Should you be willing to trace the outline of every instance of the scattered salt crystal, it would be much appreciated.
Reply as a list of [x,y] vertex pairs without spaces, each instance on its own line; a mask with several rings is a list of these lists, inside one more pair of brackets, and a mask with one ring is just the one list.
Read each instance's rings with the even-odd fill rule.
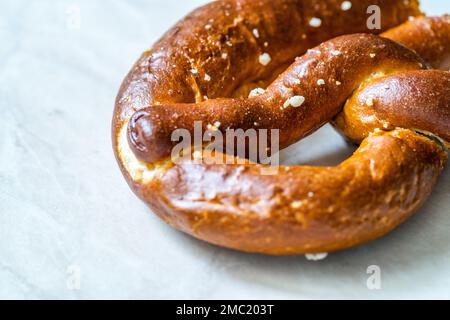
[[319,18],[314,17],[312,18],[311,18],[309,22],[310,26],[315,27],[320,27],[322,24],[322,20]]
[[267,53],[263,53],[263,54],[259,56],[259,63],[263,65],[263,66],[267,66],[271,61],[271,56]]

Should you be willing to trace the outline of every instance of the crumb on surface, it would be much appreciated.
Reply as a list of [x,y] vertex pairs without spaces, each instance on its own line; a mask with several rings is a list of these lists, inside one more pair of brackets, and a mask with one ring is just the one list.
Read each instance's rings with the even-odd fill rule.
[[312,261],[318,261],[326,259],[328,255],[328,253],[318,253],[316,254],[306,254],[305,256],[307,260]]

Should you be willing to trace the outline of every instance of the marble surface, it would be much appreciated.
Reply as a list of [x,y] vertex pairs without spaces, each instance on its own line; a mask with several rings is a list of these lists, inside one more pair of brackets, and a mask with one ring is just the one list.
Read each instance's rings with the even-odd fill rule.
[[[205,1],[153,0],[88,0],[56,1],[2,0],[0,14],[0,135],[0,298],[49,299],[130,298],[250,298],[290,299],[321,298],[450,298],[450,201],[450,169],[446,169],[431,198],[418,214],[394,232],[380,240],[348,251],[332,254],[322,262],[311,262],[302,257],[277,258],[237,253],[200,242],[171,229],[154,216],[131,192],[121,176],[113,156],[110,140],[110,122],[115,95],[124,76],[138,56],[170,26],[190,10]],[[284,154],[285,162],[296,163],[334,164],[348,156],[351,152],[331,128],[326,127]],[[381,290],[369,290],[367,268],[372,265],[380,266],[381,274]],[[450,12],[448,1],[423,1],[423,7],[431,14]]]

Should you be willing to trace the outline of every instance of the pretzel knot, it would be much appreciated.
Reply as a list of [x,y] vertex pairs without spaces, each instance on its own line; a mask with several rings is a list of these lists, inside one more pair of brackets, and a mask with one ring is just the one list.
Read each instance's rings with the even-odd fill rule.
[[[419,13],[416,2],[359,1],[350,8],[341,6],[341,1],[230,1],[214,2],[193,12],[170,31],[149,51],[144,54],[127,77],[118,96],[113,123],[114,147],[119,164],[132,189],[164,220],[176,228],[208,242],[243,251],[278,255],[335,251],[363,243],[381,236],[392,230],[416,211],[428,197],[446,162],[450,136],[450,73],[444,70],[450,61],[450,17],[415,18],[379,36],[355,32],[367,32],[358,12],[364,17],[367,5],[377,2],[384,14],[386,28],[390,28]],[[196,120],[200,121],[206,131],[213,123],[216,131],[224,132],[228,129],[280,129],[280,148],[289,146],[329,122],[351,141],[362,144],[349,159],[334,167],[281,166],[275,175],[261,175],[263,165],[250,162],[243,164],[216,164],[207,154],[201,163],[185,157],[175,163],[170,158],[174,145],[170,135],[177,129],[184,129],[194,134]],[[257,87],[248,98],[239,96]],[[398,16],[388,15],[394,10]]]

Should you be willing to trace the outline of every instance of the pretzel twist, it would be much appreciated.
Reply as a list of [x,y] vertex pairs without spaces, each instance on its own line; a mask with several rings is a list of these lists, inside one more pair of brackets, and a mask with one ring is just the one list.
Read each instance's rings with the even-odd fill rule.
[[[124,82],[118,97],[113,122],[114,149],[121,168],[131,187],[160,217],[176,228],[208,242],[243,251],[282,255],[333,251],[350,247],[381,236],[393,229],[417,210],[430,194],[448,157],[442,146],[450,141],[450,76],[447,71],[429,70],[430,66],[444,67],[450,51],[450,18],[417,18],[383,35],[394,40],[367,34],[347,35],[323,42],[341,34],[365,31],[365,11],[368,5],[375,4],[381,6],[385,28],[395,26],[410,16],[419,14],[417,1],[357,1],[349,13],[340,9],[341,1],[230,1],[214,2],[195,11],[179,23],[139,60]],[[187,159],[175,164],[169,158],[173,144],[169,138],[174,129],[182,128],[193,131],[194,121],[201,121],[205,125],[220,121],[220,131],[229,128],[248,128],[280,129],[280,146],[287,147],[333,119],[333,123],[351,140],[363,143],[352,157],[336,167],[281,166],[277,175],[264,176],[260,174],[261,165],[252,163],[241,165],[199,164]],[[289,67],[274,80],[262,94],[248,98],[218,98],[235,96],[257,85],[262,86],[271,82],[271,75],[291,63]],[[294,58],[318,43],[322,43],[293,62]],[[289,103],[294,96],[300,105],[293,106]],[[418,43],[431,43],[428,47]]]

